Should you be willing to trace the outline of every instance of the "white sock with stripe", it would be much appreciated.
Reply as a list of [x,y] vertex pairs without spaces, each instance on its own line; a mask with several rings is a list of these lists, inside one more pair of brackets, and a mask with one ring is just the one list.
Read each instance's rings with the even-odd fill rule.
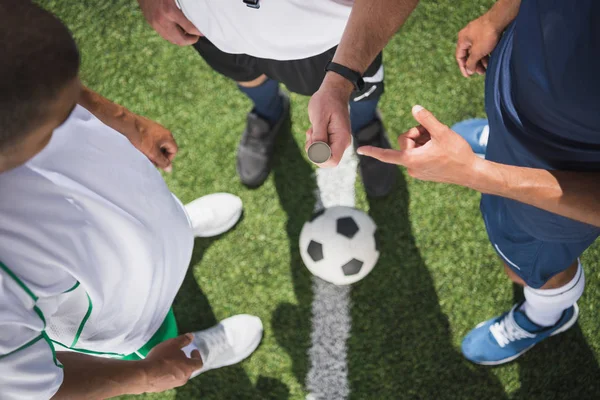
[[568,283],[562,287],[554,289],[535,289],[528,287],[524,287],[525,301],[521,309],[531,321],[540,326],[545,327],[549,327],[556,324],[565,310],[574,305],[583,293],[585,284],[585,275],[580,261],[578,261],[578,269],[573,279]]

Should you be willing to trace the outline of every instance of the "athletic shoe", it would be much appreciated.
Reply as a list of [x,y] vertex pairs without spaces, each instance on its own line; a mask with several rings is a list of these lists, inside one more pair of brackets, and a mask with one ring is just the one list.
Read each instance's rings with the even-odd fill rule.
[[[396,165],[385,163],[370,157],[359,155],[359,167],[360,173],[365,189],[366,194],[370,197],[374,198],[383,197],[390,193],[393,188],[396,178],[398,169]],[[354,138],[353,143],[355,149],[364,146],[373,146],[387,149],[392,148],[386,132],[378,112],[376,119],[358,132],[353,134]]]
[[520,308],[523,303],[518,303],[508,312],[499,317],[481,323],[464,338],[462,345],[463,355],[471,362],[483,365],[500,365],[514,360],[540,342],[549,337],[564,332],[573,326],[578,318],[579,310],[577,304],[564,311],[559,321],[553,327],[541,327],[533,323]]
[[216,193],[198,198],[185,206],[195,237],[210,237],[219,235],[231,229],[237,223],[241,216],[242,212],[242,202],[240,198],[234,195],[227,193]]
[[489,127],[487,119],[468,119],[453,125],[451,129],[463,137],[469,144],[475,153],[481,158],[485,158],[486,149],[489,136]]
[[199,370],[193,373],[191,378],[207,371],[235,364],[240,362],[250,356],[256,349],[260,343],[263,333],[263,326],[261,320],[257,317],[244,314],[240,314],[223,320],[215,326],[205,330],[192,333],[194,336],[192,343],[182,349],[189,358],[193,350],[198,350],[201,356],[203,363],[203,367]]
[[288,95],[283,90],[280,94],[283,100],[283,110],[281,118],[271,127],[268,121],[259,117],[255,112],[250,112],[247,117],[247,125],[238,148],[236,169],[242,183],[251,188],[256,188],[263,184],[267,178],[271,170],[271,165],[277,136],[289,131],[290,125],[290,103]]

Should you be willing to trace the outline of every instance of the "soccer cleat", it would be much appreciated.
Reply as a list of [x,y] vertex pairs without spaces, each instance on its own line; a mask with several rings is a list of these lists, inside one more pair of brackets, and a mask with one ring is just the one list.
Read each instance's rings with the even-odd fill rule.
[[279,120],[271,127],[268,121],[261,118],[253,112],[250,112],[247,117],[247,125],[238,148],[236,168],[242,183],[251,188],[256,188],[263,184],[267,178],[271,170],[271,164],[273,157],[274,149],[277,137],[285,131],[289,131],[290,111],[290,103],[288,95],[284,92],[279,92],[283,100],[283,111]]
[[486,149],[489,136],[489,127],[487,119],[468,119],[453,125],[451,129],[463,137],[469,144],[474,152],[481,158],[485,158]]
[[227,318],[211,328],[193,333],[194,338],[192,343],[182,349],[189,358],[193,350],[198,350],[201,356],[203,363],[203,367],[199,370],[193,373],[191,378],[207,371],[235,364],[240,362],[250,356],[257,348],[262,338],[263,330],[263,326],[261,320],[257,317],[245,314],[241,314]]
[[466,335],[462,344],[462,353],[471,362],[483,365],[500,365],[514,360],[540,342],[549,337],[564,332],[573,326],[578,318],[579,310],[576,304],[564,311],[560,319],[554,326],[545,328],[538,326],[529,320],[525,314],[520,309],[522,303],[518,303],[508,312],[499,317],[483,322]]
[[216,193],[198,198],[185,206],[195,237],[210,237],[219,235],[231,229],[237,223],[241,216],[242,212],[242,202],[240,198],[234,195],[227,193]]
[[[390,193],[393,188],[396,178],[398,169],[396,165],[385,163],[371,157],[359,155],[359,170],[365,189],[366,194],[370,197],[375,198],[383,197]],[[355,150],[362,146],[373,146],[390,150],[391,146],[379,114],[376,119],[358,132],[353,134],[354,138],[353,142]]]

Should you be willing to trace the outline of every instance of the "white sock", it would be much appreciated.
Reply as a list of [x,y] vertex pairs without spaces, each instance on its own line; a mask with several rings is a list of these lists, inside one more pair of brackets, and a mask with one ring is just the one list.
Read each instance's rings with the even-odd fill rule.
[[585,278],[583,268],[578,259],[578,269],[573,279],[568,283],[560,288],[543,290],[544,289],[535,289],[528,287],[524,287],[525,301],[521,309],[531,321],[540,326],[545,327],[549,327],[555,325],[559,320],[564,310],[574,305],[583,293],[585,284]]

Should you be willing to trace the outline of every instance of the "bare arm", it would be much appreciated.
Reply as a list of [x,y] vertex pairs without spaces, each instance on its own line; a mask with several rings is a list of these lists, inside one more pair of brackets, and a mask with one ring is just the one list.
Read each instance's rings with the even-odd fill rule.
[[161,392],[185,384],[193,372],[201,368],[203,364],[198,351],[194,350],[192,354],[192,358],[188,358],[181,349],[191,343],[193,335],[187,334],[168,340],[158,345],[151,351],[146,359],[139,361],[128,361],[90,356],[83,354],[67,352],[57,352],[57,357],[63,365],[64,375],[63,381],[53,400],[81,399],[88,400],[104,399],[127,394],[139,394],[147,392]]
[[468,186],[475,190],[516,200],[573,219],[600,227],[600,173],[586,172],[551,171],[505,165],[483,160],[479,160],[473,169],[471,182]]
[[418,0],[355,0],[349,20],[335,55],[334,61],[357,71],[363,73],[373,61],[377,55],[385,46],[391,38],[404,23],[418,4]]
[[[333,60],[338,63],[359,72],[363,73],[413,11],[419,0],[355,0],[346,28]],[[307,135],[307,147],[315,141],[323,141],[329,143],[332,149],[332,160],[321,166],[334,166],[338,164],[345,149],[350,145],[350,124],[347,104],[354,88],[350,82],[333,72],[328,72],[320,88],[313,96],[309,104],[309,116],[312,126]]]
[[505,165],[481,159],[474,154],[469,145],[462,137],[440,122],[428,110],[416,105],[413,109],[413,116],[421,125],[410,130],[399,137],[398,141],[402,150],[380,149],[368,146],[359,148],[358,153],[376,158],[382,161],[406,166],[411,176],[423,180],[461,185],[484,193],[496,195],[512,199],[573,219],[600,227],[600,173],[584,172],[551,171]]
[[58,352],[57,356],[64,367],[64,380],[59,390],[53,398],[54,400],[71,399],[93,400],[104,399],[127,394],[139,394],[144,392],[144,373],[140,361],[126,361],[97,357],[76,353]]
[[171,170],[171,163],[178,150],[177,145],[170,131],[165,128],[161,125],[153,121],[133,113],[124,107],[114,103],[99,94],[82,85],[82,92],[80,97],[79,104],[96,116],[103,123],[126,136],[134,146],[144,154],[157,166],[167,171]]

